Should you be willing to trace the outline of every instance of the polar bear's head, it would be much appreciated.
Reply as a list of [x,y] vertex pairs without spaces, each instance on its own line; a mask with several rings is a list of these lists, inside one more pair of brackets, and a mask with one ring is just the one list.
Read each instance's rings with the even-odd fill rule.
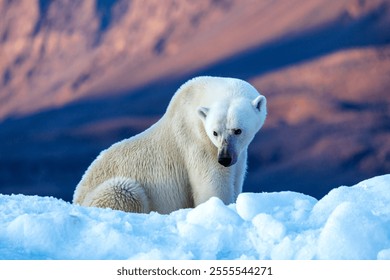
[[217,101],[208,107],[202,107],[198,108],[198,114],[203,122],[206,133],[213,144],[218,150],[218,162],[226,168],[235,164],[241,152],[245,150],[253,139],[255,135],[263,125],[266,117],[266,98],[258,93],[252,100],[247,97],[235,97]]

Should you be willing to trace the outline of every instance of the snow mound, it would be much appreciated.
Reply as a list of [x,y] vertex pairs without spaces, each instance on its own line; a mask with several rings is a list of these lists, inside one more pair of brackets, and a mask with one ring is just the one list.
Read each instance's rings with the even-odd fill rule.
[[332,190],[325,197],[318,201],[312,197],[300,193],[290,192],[268,193],[244,193],[239,196],[236,203],[226,206],[217,198],[213,198],[194,209],[183,209],[168,215],[152,214],[136,214],[106,209],[80,207],[54,198],[18,195],[0,195],[0,259],[7,259],[390,259],[390,174],[364,181],[352,187],[340,187]]

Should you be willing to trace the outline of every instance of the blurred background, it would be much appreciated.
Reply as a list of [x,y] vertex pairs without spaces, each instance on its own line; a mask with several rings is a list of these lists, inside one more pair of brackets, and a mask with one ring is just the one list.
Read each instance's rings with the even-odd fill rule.
[[351,185],[370,177],[390,172],[390,0],[284,0],[198,0],[150,0],[83,0],[0,0],[0,193],[54,196],[69,201],[83,173],[99,152],[115,142],[141,132],[160,118],[177,88],[188,79],[200,75],[237,77],[249,81],[268,99],[268,117],[265,125],[249,147],[249,168],[244,187],[246,192],[296,191],[320,198],[333,188],[342,185]]

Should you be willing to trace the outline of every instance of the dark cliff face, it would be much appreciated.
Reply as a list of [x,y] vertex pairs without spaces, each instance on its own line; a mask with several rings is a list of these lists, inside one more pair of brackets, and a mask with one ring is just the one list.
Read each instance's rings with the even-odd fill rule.
[[0,193],[19,193],[57,196],[69,200],[80,177],[98,152],[119,140],[136,134],[155,122],[164,112],[174,91],[186,80],[197,75],[212,75],[242,78],[254,84],[268,99],[269,114],[265,125],[250,147],[248,174],[244,191],[265,191],[294,190],[320,197],[333,187],[351,184],[368,177],[390,172],[390,108],[388,94],[390,83],[390,1],[325,1],[210,1],[66,1],[10,1],[0,0]]

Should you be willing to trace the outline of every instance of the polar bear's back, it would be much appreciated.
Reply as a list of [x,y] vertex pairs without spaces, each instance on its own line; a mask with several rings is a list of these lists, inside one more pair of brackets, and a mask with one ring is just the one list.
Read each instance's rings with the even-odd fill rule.
[[[191,79],[180,87],[175,96],[178,95],[184,95],[185,97],[180,98],[187,98],[199,100],[200,103],[204,103],[206,105],[214,103],[214,102],[228,99],[241,98],[247,98],[251,100],[255,98],[259,95],[257,90],[250,84],[245,81],[238,79],[234,78],[216,77],[202,76]],[[193,102],[190,104],[195,105]]]

